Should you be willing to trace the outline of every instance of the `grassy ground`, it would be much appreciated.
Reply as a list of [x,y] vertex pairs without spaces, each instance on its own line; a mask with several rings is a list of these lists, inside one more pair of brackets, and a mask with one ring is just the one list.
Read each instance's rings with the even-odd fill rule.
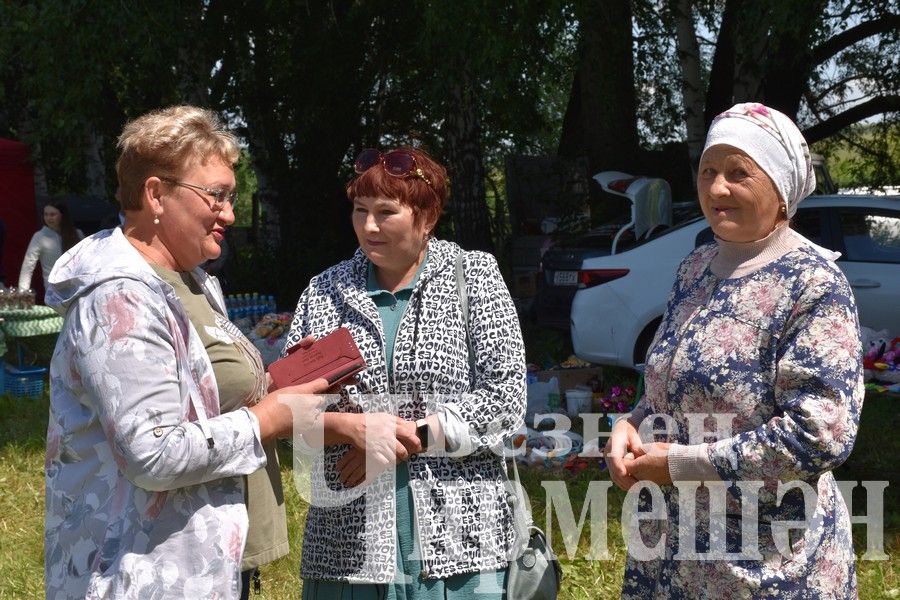
[[[43,598],[42,534],[43,528],[43,460],[48,401],[29,401],[0,397],[0,571],[0,599]],[[886,551],[891,555],[888,561],[858,561],[861,599],[900,598],[900,481],[896,480],[896,462],[900,447],[900,398],[871,395],[867,399],[857,445],[849,460],[836,474],[839,480],[886,480],[895,477],[886,491]],[[625,555],[619,523],[622,494],[614,489],[608,492],[608,560],[586,560],[590,549],[590,526],[586,526],[579,540],[571,540],[576,554],[568,560],[556,517],[552,522],[554,548],[563,557],[564,583],[560,598],[570,600],[618,597]],[[292,551],[291,555],[263,568],[263,594],[250,598],[271,599],[300,598],[300,584],[298,570],[305,506],[290,483],[289,461],[285,461],[284,473]],[[589,484],[608,480],[608,474],[592,467],[574,478],[564,471],[523,470],[522,478],[533,504],[533,512],[539,525],[545,525],[546,495],[541,482],[556,480],[564,482],[572,499],[573,514],[577,522]],[[857,526],[856,548],[865,548],[863,530]],[[864,510],[864,496],[853,496],[859,512]]]

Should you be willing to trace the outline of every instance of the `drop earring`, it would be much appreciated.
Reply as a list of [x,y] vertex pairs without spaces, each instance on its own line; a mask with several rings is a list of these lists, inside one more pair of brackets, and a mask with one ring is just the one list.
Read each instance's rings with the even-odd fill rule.
[[160,222],[159,217],[157,216],[155,216],[154,221],[153,220],[154,225],[158,225]]

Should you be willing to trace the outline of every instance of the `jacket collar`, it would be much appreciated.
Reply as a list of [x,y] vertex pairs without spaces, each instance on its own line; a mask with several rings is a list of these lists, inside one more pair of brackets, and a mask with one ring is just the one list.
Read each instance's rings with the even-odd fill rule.
[[[340,294],[347,304],[365,316],[370,320],[374,321],[378,320],[377,310],[372,301],[366,293],[367,278],[370,261],[360,247],[350,259],[338,265],[336,281],[336,286]],[[431,238],[428,243],[428,260],[413,289],[411,301],[428,281],[449,267],[451,268],[461,248],[453,242]]]

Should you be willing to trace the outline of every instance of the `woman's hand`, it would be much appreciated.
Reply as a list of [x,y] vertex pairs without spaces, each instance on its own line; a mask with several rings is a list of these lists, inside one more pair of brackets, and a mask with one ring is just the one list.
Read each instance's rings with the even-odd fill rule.
[[348,432],[349,443],[356,448],[365,452],[372,453],[374,458],[387,461],[392,464],[408,459],[410,453],[422,452],[421,445],[416,434],[415,422],[406,421],[396,416],[386,413],[361,413],[353,415],[353,422]]
[[295,429],[300,432],[308,431],[313,427],[321,414],[324,399],[321,395],[330,389],[327,379],[321,378],[308,383],[295,386],[288,386],[269,393],[249,409],[258,419],[262,441],[266,442],[273,438],[289,436]]
[[632,456],[627,454],[623,460],[626,471],[632,478],[638,481],[651,481],[659,485],[668,485],[672,484],[668,466],[668,453],[670,444],[659,442],[643,445],[641,449]]
[[[371,480],[389,467],[408,459],[410,454],[421,452],[423,449],[416,433],[415,423],[384,413],[354,415],[363,418],[351,440],[352,446],[336,464],[340,480],[348,487],[353,487],[367,480]],[[391,439],[393,435],[393,452],[390,452]]]
[[[336,467],[339,473],[339,480],[347,487],[355,487],[364,481],[366,477],[366,455],[365,451],[355,447],[350,447],[338,461]],[[378,475],[374,471],[380,473],[392,463],[373,460],[373,475]]]
[[625,460],[626,454],[631,453],[632,456],[643,453],[641,441],[636,428],[625,418],[619,420],[614,424],[611,435],[607,442],[604,450],[606,462],[612,481],[621,489],[626,491],[638,481],[631,473],[626,466]]
[[339,472],[339,480],[347,487],[354,487],[368,480],[372,480],[396,463],[384,459],[382,455],[368,455],[365,451],[351,446],[337,462],[336,467]]

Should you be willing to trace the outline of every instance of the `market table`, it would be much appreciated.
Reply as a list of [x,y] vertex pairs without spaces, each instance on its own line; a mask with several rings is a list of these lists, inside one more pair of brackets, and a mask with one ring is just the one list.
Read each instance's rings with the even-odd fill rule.
[[45,357],[48,361],[56,342],[57,335],[62,329],[63,319],[55,310],[47,306],[38,305],[27,309],[0,309],[0,356],[6,355],[8,349],[7,342],[14,342],[18,353],[16,360],[20,365],[23,361],[23,349],[27,349],[37,357]]

